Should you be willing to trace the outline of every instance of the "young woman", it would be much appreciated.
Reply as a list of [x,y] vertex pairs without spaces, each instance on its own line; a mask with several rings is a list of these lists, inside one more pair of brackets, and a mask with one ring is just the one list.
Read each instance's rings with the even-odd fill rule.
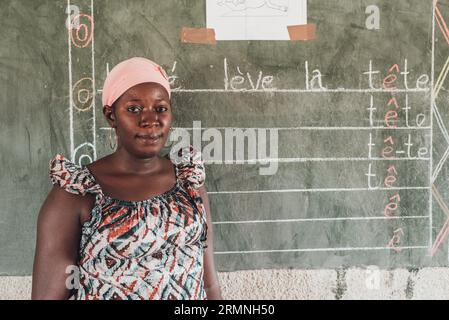
[[103,113],[116,134],[118,147],[115,152],[86,166],[75,165],[62,155],[58,155],[50,161],[50,179],[54,185],[40,211],[38,221],[36,250],[33,274],[32,299],[222,299],[214,264],[212,224],[208,199],[204,183],[205,175],[204,166],[199,153],[190,147],[171,151],[171,158],[158,156],[168,137],[172,122],[172,109],[170,97],[170,87],[164,70],[152,61],[142,58],[133,58],[119,63],[108,75],[103,88]]

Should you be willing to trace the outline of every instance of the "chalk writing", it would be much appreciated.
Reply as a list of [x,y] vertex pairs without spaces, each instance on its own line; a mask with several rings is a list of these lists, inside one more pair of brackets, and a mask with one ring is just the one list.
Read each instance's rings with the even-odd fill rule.
[[264,75],[262,71],[258,72],[257,77],[249,72],[243,73],[238,65],[236,68],[237,73],[230,76],[230,71],[227,60],[225,57],[224,62],[224,75],[225,73],[224,84],[225,90],[234,90],[241,91],[252,90],[256,90],[263,89],[261,90],[272,89],[276,89],[272,86],[273,80],[273,75]]
[[72,18],[71,26],[77,26],[77,28],[72,27],[70,34],[72,42],[76,47],[83,48],[88,46],[92,41],[94,30],[94,24],[92,16],[82,13],[77,15]]
[[401,238],[404,236],[404,232],[402,228],[399,228],[393,231],[393,236],[388,243],[387,246],[397,252],[399,252],[403,249],[402,248],[398,248],[401,242]]
[[94,95],[93,90],[93,79],[89,77],[85,77],[77,81],[73,86],[73,96],[77,98],[74,101],[74,107],[79,111],[88,111],[92,108]]

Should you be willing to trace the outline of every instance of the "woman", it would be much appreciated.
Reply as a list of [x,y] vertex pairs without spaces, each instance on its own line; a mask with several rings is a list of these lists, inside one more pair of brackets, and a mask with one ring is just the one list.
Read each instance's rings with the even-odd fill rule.
[[66,299],[70,297],[77,299],[222,299],[214,265],[211,218],[208,199],[204,185],[205,173],[199,153],[190,147],[179,150],[172,150],[170,158],[158,156],[168,137],[172,122],[170,87],[165,73],[160,66],[145,58],[132,58],[118,64],[108,75],[103,88],[103,112],[109,124],[116,131],[117,147],[115,152],[86,166],[77,166],[60,154],[50,161],[50,179],[54,185],[43,205],[38,217],[37,241],[33,275],[32,299]]

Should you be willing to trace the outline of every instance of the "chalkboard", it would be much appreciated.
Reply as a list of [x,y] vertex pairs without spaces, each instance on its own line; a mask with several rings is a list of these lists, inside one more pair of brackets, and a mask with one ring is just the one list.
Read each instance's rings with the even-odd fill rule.
[[[216,263],[219,271],[273,268],[329,268],[376,265],[382,268],[448,266],[448,200],[449,110],[446,78],[448,69],[449,35],[445,20],[449,19],[449,3],[417,0],[307,0],[307,23],[316,25],[315,36],[306,41],[280,40],[217,41],[211,44],[181,42],[183,28],[207,28],[206,1],[169,0],[165,1],[94,1],[86,0],[52,1],[39,0],[19,1],[0,1],[0,107],[1,111],[0,232],[0,275],[30,274],[34,255],[36,220],[39,209],[51,187],[48,177],[48,162],[58,152],[79,164],[86,164],[110,153],[107,139],[109,132],[101,110],[101,88],[108,71],[118,62],[133,56],[147,57],[161,64],[170,76],[176,132],[190,132],[206,161],[207,184],[214,221]],[[204,156],[213,141],[221,144],[222,162]],[[243,157],[233,153],[239,142],[244,149]],[[379,26],[368,21],[378,12]],[[242,141],[233,140],[234,134],[247,135]],[[275,174],[263,174],[271,164]]]

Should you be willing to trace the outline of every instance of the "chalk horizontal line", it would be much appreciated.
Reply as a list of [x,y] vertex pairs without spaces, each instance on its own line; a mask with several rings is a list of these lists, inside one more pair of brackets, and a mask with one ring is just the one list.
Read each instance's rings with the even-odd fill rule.
[[236,251],[217,251],[214,253],[218,255],[221,254],[240,254],[263,253],[271,253],[294,252],[315,252],[338,251],[362,251],[385,250],[398,250],[421,249],[429,249],[429,246],[403,246],[401,247],[352,247],[330,248],[316,248],[294,249],[290,249],[268,250],[258,250]]
[[[324,126],[320,127],[307,126],[305,127],[200,127],[196,128],[186,127],[173,127],[174,130],[187,130],[185,131],[202,130],[214,129],[221,130],[245,130],[249,129],[258,130],[276,130],[280,131],[285,130],[289,130],[293,131],[300,130],[324,130],[335,131],[342,130],[340,131],[359,130],[367,130],[365,131],[374,130],[430,130],[431,128],[430,126],[422,127],[397,127],[393,128],[376,126],[378,127],[328,127]],[[105,130],[112,130],[112,127],[101,127],[98,129]]]
[[397,93],[420,92],[428,92],[431,90],[429,88],[419,89],[416,88],[412,89],[397,89],[393,90],[381,89],[347,89],[343,88],[331,89],[296,89],[244,89],[240,90],[218,89],[173,89],[172,92],[191,93],[199,92],[228,93]]
[[331,221],[335,221],[368,220],[391,220],[414,219],[427,219],[430,217],[428,216],[396,216],[388,217],[384,216],[370,217],[348,217],[326,218],[318,218],[296,219],[279,219],[263,220],[229,221],[221,221],[213,222],[213,224],[245,224],[268,223],[278,223],[301,222],[310,222]]
[[[336,131],[340,130],[344,131],[355,130],[408,130],[430,130],[431,128],[430,126],[422,127],[387,127],[383,127],[379,126],[375,127],[329,127],[323,126],[321,127],[308,126],[304,127],[251,127],[201,127],[196,128],[184,127],[177,127],[173,128],[174,130],[178,129],[190,131],[197,130],[206,130],[210,129],[225,130],[245,130],[249,129],[258,130],[276,130],[280,131],[285,130],[289,130],[293,131],[298,130],[327,130],[331,131],[336,130]],[[110,129],[109,127],[104,129]]]
[[383,158],[373,157],[369,158],[365,157],[349,157],[345,158],[263,158],[259,159],[237,160],[204,160],[204,164],[266,164],[274,162],[281,163],[287,163],[310,162],[344,162],[367,161],[429,161],[431,158],[405,158],[407,157],[399,158]]
[[[226,89],[172,89],[171,92],[174,93],[180,92],[181,93],[209,92],[224,93],[393,93],[424,92],[428,92],[431,90],[428,88],[420,89],[416,88],[410,89],[393,89],[395,90],[387,89],[352,89],[338,88],[336,89],[244,89],[240,90],[230,89],[232,90]],[[97,92],[102,92],[102,89],[98,89]]]
[[430,190],[430,187],[393,187],[391,188],[322,188],[300,189],[290,189],[256,190],[247,190],[225,191],[208,191],[207,194],[245,194],[268,193],[296,193],[305,192],[303,193],[312,192],[348,192],[371,191],[369,192],[376,191],[381,191],[404,190]]

